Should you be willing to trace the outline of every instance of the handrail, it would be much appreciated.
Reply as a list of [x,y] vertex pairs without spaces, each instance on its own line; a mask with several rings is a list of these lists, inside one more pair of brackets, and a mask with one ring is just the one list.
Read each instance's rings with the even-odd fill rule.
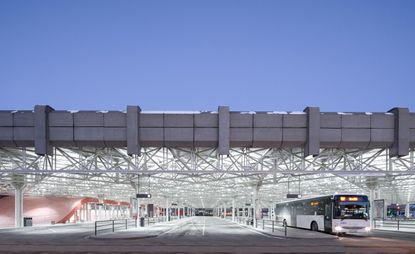
[[415,229],[415,220],[407,219],[401,219],[403,220],[397,219],[390,220],[380,219],[374,219],[373,222],[373,227],[374,229],[378,228],[386,228],[399,230],[404,229]]
[[285,238],[287,235],[287,224],[282,220],[277,220],[261,219],[257,220],[257,221],[256,225],[253,225],[253,218],[249,217],[237,217],[237,222],[241,224],[243,224],[250,225],[258,227],[258,222],[261,221],[262,221],[262,229],[265,230],[265,225],[270,225],[271,227],[271,231],[274,232],[275,232],[276,227],[284,228],[284,232]]
[[[143,222],[147,224],[149,226],[151,223],[154,224],[161,222],[166,222],[168,217],[164,216],[161,216],[157,217],[150,217],[137,219],[125,219],[105,220],[95,221],[95,228],[94,232],[95,236],[104,231],[115,232],[121,230],[125,230],[129,228],[138,228],[140,223],[139,224],[140,220],[141,219],[145,220]],[[171,216],[170,219],[173,220],[179,218],[177,217]]]
[[117,220],[109,220],[95,221],[95,226],[94,235],[96,236],[101,232],[106,231],[115,232],[119,230],[125,230],[129,228],[135,227],[136,229],[138,226],[137,219],[133,220],[129,219],[121,219]]

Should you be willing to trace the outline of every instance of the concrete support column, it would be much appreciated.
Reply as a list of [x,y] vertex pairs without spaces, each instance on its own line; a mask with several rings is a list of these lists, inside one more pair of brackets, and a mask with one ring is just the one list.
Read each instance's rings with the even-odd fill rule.
[[86,218],[86,204],[83,204],[80,209],[81,209],[80,221],[83,222],[85,222]]
[[24,193],[24,189],[25,187],[23,183],[13,183],[13,185],[15,189],[15,227],[18,228],[24,227],[23,226],[23,209]]
[[86,208],[86,220],[87,222],[91,221],[91,208],[89,203],[87,203],[85,204]]
[[46,105],[35,105],[34,110],[34,121],[35,125],[34,128],[34,133],[35,141],[34,139],[35,147],[35,153],[39,155],[52,155],[52,147],[49,141],[49,127],[48,129],[49,122],[48,118],[49,112],[55,110],[51,107]]
[[219,106],[218,110],[219,118],[219,128],[218,133],[219,131],[218,138],[218,151],[219,155],[229,155],[230,143],[230,116],[229,107],[227,106]]
[[169,205],[169,201],[170,200],[166,199],[166,209],[165,207],[166,211],[166,220],[169,221],[170,221],[170,216]]
[[83,221],[86,222],[87,220],[87,215],[88,211],[87,207],[87,203],[84,203],[83,206],[83,213],[84,211],[83,217]]
[[257,222],[256,213],[258,206],[258,196],[259,186],[258,184],[254,187],[253,200],[253,216],[252,214],[253,222],[253,226],[255,227],[257,226]]
[[232,222],[235,222],[235,199],[232,199]]
[[142,217],[141,207],[140,202],[140,201],[137,197],[137,217],[138,219]]
[[320,111],[319,107],[308,107],[303,111],[307,113],[307,130],[306,143],[304,149],[304,157],[306,157],[310,155],[315,156],[319,155],[320,151]]
[[103,210],[104,208],[102,204],[100,207],[99,205],[99,220],[102,220],[103,218]]
[[397,157],[405,156],[409,154],[409,128],[410,124],[409,109],[407,108],[394,108],[389,111],[394,114],[394,142],[391,148],[389,153],[390,157],[399,156]]
[[369,196],[370,208],[369,213],[370,223],[370,227],[373,228],[373,218],[374,212],[373,214],[374,206],[374,198],[375,192],[373,188],[371,188],[370,191]]
[[139,142],[140,140],[139,124],[140,118],[140,114],[141,110],[140,107],[136,106],[127,106],[127,154],[131,156],[134,155],[141,155],[141,146]]
[[407,202],[405,208],[405,217],[409,219],[410,217],[410,204],[411,203]]

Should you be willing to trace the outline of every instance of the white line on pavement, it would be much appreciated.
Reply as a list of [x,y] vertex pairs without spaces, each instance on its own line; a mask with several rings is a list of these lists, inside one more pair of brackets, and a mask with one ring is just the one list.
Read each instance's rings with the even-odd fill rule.
[[204,217],[203,231],[202,234],[204,237],[205,233],[205,228],[206,222],[206,218]]
[[255,233],[269,238],[282,239],[288,240],[286,238],[274,236],[271,236],[260,232],[249,228],[247,227],[242,226],[236,223],[231,223],[234,224],[235,224],[240,227]]

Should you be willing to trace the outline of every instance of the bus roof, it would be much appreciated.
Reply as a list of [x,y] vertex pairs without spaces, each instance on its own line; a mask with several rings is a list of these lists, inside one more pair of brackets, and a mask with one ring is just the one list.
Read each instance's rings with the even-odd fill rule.
[[322,195],[316,196],[312,196],[305,198],[296,199],[283,201],[281,202],[277,202],[277,204],[289,203],[292,202],[301,201],[305,201],[313,199],[329,197],[340,196],[368,196],[364,194],[342,193],[339,193],[341,194]]

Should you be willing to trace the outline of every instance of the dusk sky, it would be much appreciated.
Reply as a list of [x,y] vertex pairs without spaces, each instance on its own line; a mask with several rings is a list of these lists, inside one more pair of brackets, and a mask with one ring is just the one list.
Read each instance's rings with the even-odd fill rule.
[[229,105],[231,110],[252,111],[301,111],[307,106],[319,106],[322,111],[367,111],[384,112],[395,106],[408,107],[415,112],[415,1],[392,0],[388,1],[239,1],[72,1],[29,1],[1,0],[0,8],[0,110],[19,109],[32,109],[35,104],[48,104],[57,109],[125,110],[126,105],[139,105],[144,110],[216,110],[218,105]]

